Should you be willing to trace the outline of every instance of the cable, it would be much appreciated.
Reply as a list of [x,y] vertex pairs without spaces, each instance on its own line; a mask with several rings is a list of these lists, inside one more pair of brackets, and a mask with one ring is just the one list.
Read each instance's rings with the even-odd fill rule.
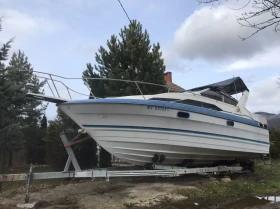
[[121,2],[119,1],[121,0],[118,0],[118,1],[121,6],[127,17],[130,22],[131,23],[132,23],[131,20],[128,15]]

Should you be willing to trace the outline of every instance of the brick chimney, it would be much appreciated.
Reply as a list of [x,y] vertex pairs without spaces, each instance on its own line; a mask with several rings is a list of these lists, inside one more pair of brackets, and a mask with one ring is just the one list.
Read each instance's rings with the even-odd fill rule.
[[166,72],[164,75],[164,80],[167,82],[172,83],[172,73],[170,72]]

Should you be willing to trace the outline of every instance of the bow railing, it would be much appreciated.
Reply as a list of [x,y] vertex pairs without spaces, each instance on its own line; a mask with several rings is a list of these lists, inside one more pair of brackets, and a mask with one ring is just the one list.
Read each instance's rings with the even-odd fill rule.
[[[145,99],[145,96],[139,85],[139,84],[150,85],[165,88],[168,93],[171,89],[167,85],[157,84],[141,81],[136,81],[120,79],[105,78],[101,78],[83,77],[82,78],[70,77],[70,78],[49,73],[38,71],[31,71],[35,73],[37,78],[42,79],[46,83],[49,88],[50,91],[55,98],[61,98],[61,94],[59,93],[60,89],[57,86],[58,83],[62,85],[67,91],[68,97],[69,95],[70,100],[73,100],[73,97],[71,93],[74,93],[82,96],[86,96],[92,98],[97,98],[93,93],[90,87],[89,81],[99,80],[106,81],[110,81],[121,82],[130,83],[134,85],[138,90],[141,95],[142,95],[143,99]],[[69,80],[81,80],[87,88],[89,92],[88,94],[87,94],[77,91],[65,84],[66,83],[64,82]]]

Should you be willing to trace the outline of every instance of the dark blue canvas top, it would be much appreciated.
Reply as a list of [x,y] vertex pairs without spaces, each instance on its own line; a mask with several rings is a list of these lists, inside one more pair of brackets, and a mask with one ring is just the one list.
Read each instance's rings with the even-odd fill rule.
[[243,81],[240,77],[236,77],[229,79],[215,83],[203,86],[190,89],[190,91],[200,91],[207,88],[211,88],[219,90],[225,92],[230,95],[232,95],[238,93],[244,92],[245,90],[249,91],[249,90]]

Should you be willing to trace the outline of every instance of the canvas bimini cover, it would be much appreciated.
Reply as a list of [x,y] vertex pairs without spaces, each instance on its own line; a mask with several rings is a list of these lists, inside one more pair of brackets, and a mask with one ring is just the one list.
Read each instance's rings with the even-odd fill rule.
[[235,77],[230,79],[229,79],[215,83],[199,87],[188,90],[191,91],[200,91],[207,88],[212,88],[217,89],[221,91],[223,91],[230,95],[232,95],[238,93],[244,92],[245,90],[249,91],[249,90],[243,81],[240,77]]

